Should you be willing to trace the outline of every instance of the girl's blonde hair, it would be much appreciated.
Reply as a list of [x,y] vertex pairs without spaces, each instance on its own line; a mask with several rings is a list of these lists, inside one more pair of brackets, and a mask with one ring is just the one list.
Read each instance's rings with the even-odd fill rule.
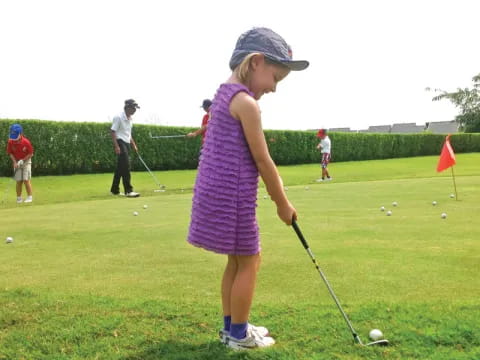
[[254,56],[259,55],[261,54],[259,53],[250,53],[244,58],[240,64],[236,67],[234,71],[240,81],[243,83],[247,82],[251,69],[251,60]]
[[[259,55],[264,55],[261,53],[255,52],[257,53],[251,53],[246,56],[239,65],[235,68],[234,72],[242,83],[246,83],[249,77],[251,70],[251,60],[254,56]],[[282,65],[275,62],[265,57],[265,61],[266,63],[275,65],[282,66]]]

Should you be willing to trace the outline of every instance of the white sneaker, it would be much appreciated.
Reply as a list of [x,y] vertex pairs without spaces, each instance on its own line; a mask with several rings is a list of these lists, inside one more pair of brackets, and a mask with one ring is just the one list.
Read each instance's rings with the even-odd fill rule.
[[[247,332],[250,331],[256,336],[261,337],[265,337],[269,336],[269,331],[266,327],[258,326],[248,323]],[[221,329],[219,332],[220,341],[225,344],[226,344],[226,337],[230,335],[228,331]]]
[[315,181],[317,182],[322,182],[325,180],[321,178],[320,178]]
[[135,197],[139,197],[140,195],[141,194],[136,192],[132,191],[128,193],[127,192],[126,197],[130,197],[134,198]]
[[329,177],[325,180],[327,181],[331,181],[332,179],[332,177]]
[[228,335],[226,338],[226,345],[231,348],[235,350],[247,350],[262,347],[267,347],[271,346],[275,344],[275,340],[270,337],[264,337],[260,336],[254,332],[253,332],[251,328],[247,328],[247,334],[245,338],[241,339],[237,339]]
[[24,202],[26,203],[30,203],[34,201],[33,200],[32,196],[27,196],[27,197]]
[[20,197],[17,197],[17,201],[16,199],[17,204],[24,202],[22,201],[24,200]]

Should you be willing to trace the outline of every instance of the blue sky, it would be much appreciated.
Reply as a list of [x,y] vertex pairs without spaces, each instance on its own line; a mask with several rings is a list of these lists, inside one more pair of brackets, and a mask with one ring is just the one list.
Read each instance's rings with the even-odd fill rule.
[[267,26],[281,34],[292,47],[295,58],[310,60],[311,66],[306,71],[290,74],[277,88],[277,93],[267,95],[260,100],[264,129],[312,129],[322,127],[349,127],[362,130],[370,125],[451,120],[458,112],[449,102],[431,102],[433,94],[425,91],[426,87],[450,90],[471,86],[471,78],[480,72],[480,47],[478,43],[478,18],[480,2],[475,0],[407,0],[399,1],[381,0],[296,1],[270,0],[237,2],[225,0],[184,1],[106,0],[61,1],[53,0],[17,0],[2,3],[0,30],[2,37],[2,55],[0,59],[0,118],[29,118],[72,121],[107,121],[121,110],[125,98],[135,98],[142,107],[136,115],[136,122],[164,125],[199,126],[203,114],[200,105],[203,99],[213,96],[219,84],[229,77],[228,61],[237,38],[244,31],[254,26]]

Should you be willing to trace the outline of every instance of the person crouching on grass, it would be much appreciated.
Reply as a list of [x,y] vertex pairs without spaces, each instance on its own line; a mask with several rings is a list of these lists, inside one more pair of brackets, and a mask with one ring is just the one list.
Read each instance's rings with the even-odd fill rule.
[[322,157],[321,159],[322,177],[316,180],[317,182],[321,182],[326,180],[329,181],[333,179],[330,176],[327,168],[330,161],[331,147],[331,142],[329,137],[328,137],[326,129],[320,129],[317,134],[317,137],[320,138],[320,143],[317,145],[317,149],[320,149]]
[[[31,161],[34,151],[30,141],[23,135],[23,130],[20,124],[13,124],[10,128],[10,133],[7,145],[7,152],[12,160],[14,172],[14,177],[16,184],[17,203],[30,203],[33,201],[31,179]],[[24,183],[27,194],[26,200],[22,200],[22,186]]]
[[206,137],[199,163],[192,202],[191,220],[187,242],[193,245],[226,256],[227,261],[221,284],[221,295],[223,311],[223,326],[219,333],[220,341],[234,350],[243,350],[272,346],[275,342],[265,327],[249,324],[249,318],[260,260],[259,230],[256,218],[256,207],[258,176],[262,177],[271,198],[276,204],[278,217],[289,226],[297,217],[296,210],[287,198],[279,173],[269,153],[262,127],[260,110],[257,102],[264,94],[275,92],[278,83],[288,75],[291,70],[304,70],[308,65],[308,61],[293,61],[291,50],[283,38],[268,28],[255,28],[240,35],[230,61],[231,75],[225,83],[221,84],[214,98]]

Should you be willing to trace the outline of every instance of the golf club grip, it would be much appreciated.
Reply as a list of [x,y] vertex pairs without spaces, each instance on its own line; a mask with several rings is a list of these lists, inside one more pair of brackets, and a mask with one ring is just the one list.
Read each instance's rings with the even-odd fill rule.
[[308,249],[309,247],[309,246],[300,229],[295,219],[292,219],[292,225],[297,235],[305,249]]

